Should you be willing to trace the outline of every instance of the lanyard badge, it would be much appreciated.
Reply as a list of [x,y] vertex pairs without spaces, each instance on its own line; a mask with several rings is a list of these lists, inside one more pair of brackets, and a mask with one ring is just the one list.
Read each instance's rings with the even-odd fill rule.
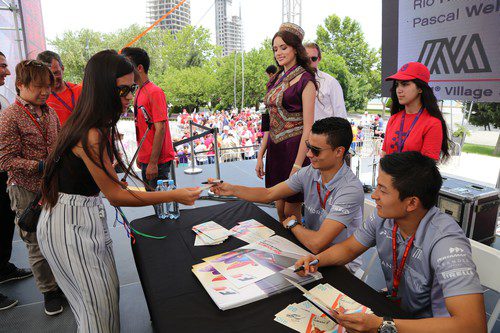
[[328,190],[326,193],[324,200],[322,200],[321,195],[321,188],[319,182],[316,183],[317,187],[317,190],[320,204],[322,209],[324,210],[326,206],[326,203],[328,199],[331,194],[332,191]]
[[398,137],[397,144],[398,152],[402,152],[405,143],[410,134],[411,131],[423,112],[423,106],[419,111],[411,124],[409,129],[408,130],[405,134],[403,134],[406,112],[407,111],[402,111],[402,116],[400,124],[400,129],[398,133]]
[[397,258],[397,243],[396,239],[398,226],[395,222],[392,232],[392,243],[393,261],[392,265],[393,275],[393,286],[392,291],[390,295],[388,295],[391,300],[399,304],[401,300],[398,296],[398,290],[401,278],[403,274],[403,270],[409,253],[413,243],[415,235],[412,235],[407,244],[404,252],[401,261],[400,265],[398,265]]

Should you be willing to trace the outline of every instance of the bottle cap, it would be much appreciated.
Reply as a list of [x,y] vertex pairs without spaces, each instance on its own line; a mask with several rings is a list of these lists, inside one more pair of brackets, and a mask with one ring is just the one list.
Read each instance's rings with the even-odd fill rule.
[[157,180],[157,185],[162,185],[163,184],[163,180]]

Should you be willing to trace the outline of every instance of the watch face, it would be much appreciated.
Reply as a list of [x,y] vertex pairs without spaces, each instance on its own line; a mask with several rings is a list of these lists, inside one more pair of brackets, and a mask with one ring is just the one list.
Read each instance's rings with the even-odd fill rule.
[[391,323],[384,323],[380,330],[380,333],[397,333],[397,330],[395,326]]
[[287,226],[289,228],[293,227],[297,222],[295,219],[291,219],[293,220],[288,221]]

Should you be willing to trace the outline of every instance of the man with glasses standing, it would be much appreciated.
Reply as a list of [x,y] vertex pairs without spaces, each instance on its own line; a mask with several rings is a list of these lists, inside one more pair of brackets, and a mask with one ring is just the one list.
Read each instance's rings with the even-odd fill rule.
[[328,117],[336,117],[347,118],[347,116],[342,88],[337,80],[330,75],[318,69],[318,65],[321,60],[321,51],[319,46],[315,43],[307,43],[305,46],[307,53],[311,61],[311,65],[316,71],[316,79],[319,85],[319,88],[315,104],[314,121]]
[[[55,144],[60,128],[60,124],[56,113],[46,103],[54,82],[54,77],[50,69],[42,62],[35,60],[25,60],[16,65],[16,90],[17,94],[15,102],[0,113],[0,168],[8,173],[7,189],[11,203],[11,208],[16,214],[15,223],[17,224],[21,215],[35,198],[40,190],[45,161]],[[50,316],[60,314],[63,310],[63,295],[56,282],[48,263],[40,251],[36,232],[29,232],[19,229],[20,236],[26,245],[28,252],[28,257],[37,287],[44,296],[44,303],[45,313]]]
[[48,50],[38,54],[37,59],[38,60],[46,64],[51,70],[54,76],[54,86],[48,99],[47,100],[47,104],[57,113],[61,126],[66,122],[75,107],[81,93],[82,86],[68,82],[63,80],[64,72],[64,66],[60,57],[57,53]]
[[[301,243],[313,253],[318,253],[337,243],[341,242],[349,237],[361,225],[364,200],[363,186],[343,160],[350,146],[353,137],[351,127],[347,120],[339,117],[329,117],[317,121],[313,124],[309,140],[305,142],[308,149],[307,156],[311,161],[310,165],[299,170],[287,180],[271,188],[254,188],[230,184],[225,182],[212,188],[215,194],[233,196],[252,202],[268,203],[280,199],[302,192],[304,194],[305,218],[303,223],[292,215],[283,221],[283,227],[290,230]],[[361,260],[358,258],[347,265],[351,272],[355,273],[361,265]]]
[[122,54],[128,58],[134,65],[138,73],[139,79],[138,81],[139,87],[134,99],[134,111],[136,123],[137,140],[140,141],[149,126],[151,126],[151,130],[148,134],[138,155],[137,162],[142,171],[142,177],[144,182],[150,185],[153,191],[156,186],[157,180],[163,180],[167,179],[172,161],[175,157],[168,121],[168,111],[165,94],[161,88],[157,86],[149,80],[148,73],[150,65],[150,59],[146,51],[140,48],[130,47],[122,49]]

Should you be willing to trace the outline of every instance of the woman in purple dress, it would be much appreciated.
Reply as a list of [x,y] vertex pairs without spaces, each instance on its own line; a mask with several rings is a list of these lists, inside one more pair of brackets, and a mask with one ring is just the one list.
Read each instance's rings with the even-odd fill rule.
[[[265,175],[265,181],[266,187],[271,187],[285,181],[302,167],[310,163],[306,156],[307,151],[305,141],[307,139],[313,123],[317,85],[314,72],[310,65],[310,60],[302,43],[304,32],[299,26],[292,23],[283,23],[272,39],[272,45],[275,59],[279,67],[279,71],[272,77],[267,85],[268,92],[263,100],[269,112],[269,116],[263,115],[263,131],[269,130],[267,145],[261,149],[267,150],[264,174],[262,159],[258,160],[257,169],[257,175]],[[281,223],[287,216],[295,215],[300,219],[303,194],[298,194],[283,200],[277,200],[276,205],[279,218]],[[263,156],[263,152],[258,156]]]

